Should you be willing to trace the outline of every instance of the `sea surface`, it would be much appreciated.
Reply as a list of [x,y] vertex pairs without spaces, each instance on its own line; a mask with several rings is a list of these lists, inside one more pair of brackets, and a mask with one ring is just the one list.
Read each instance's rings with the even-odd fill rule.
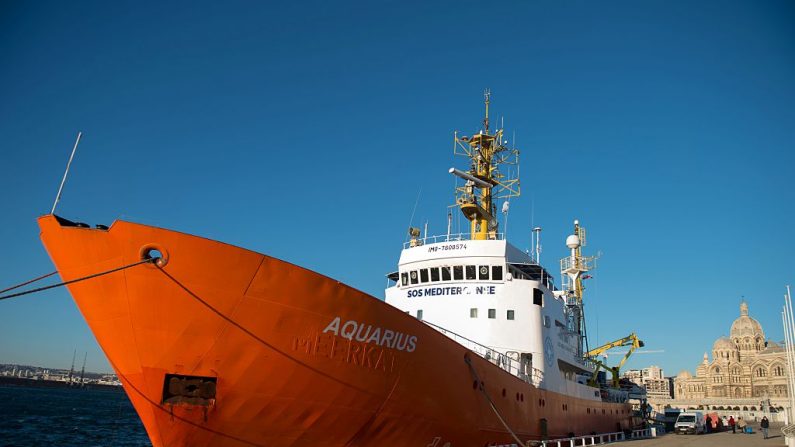
[[123,391],[58,388],[45,388],[10,386],[0,386],[0,447],[70,446],[91,447],[147,447],[151,445],[141,422],[126,395]]

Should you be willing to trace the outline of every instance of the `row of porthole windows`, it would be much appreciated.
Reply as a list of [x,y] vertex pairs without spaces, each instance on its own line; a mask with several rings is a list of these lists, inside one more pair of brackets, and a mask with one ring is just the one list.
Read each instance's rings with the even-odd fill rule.
[[[506,320],[515,320],[515,310],[506,310]],[[496,309],[488,309],[488,319],[496,319]],[[478,318],[478,309],[473,307],[470,311],[470,318]],[[423,321],[424,314],[423,309],[418,309],[416,312],[416,318]],[[410,313],[407,310],[406,313]]]
[[[506,310],[506,320],[515,320],[515,310]],[[487,314],[489,319],[496,319],[496,309],[488,309]],[[470,308],[470,318],[478,318],[478,308]],[[424,315],[423,311],[424,310],[420,309],[416,311],[416,319],[422,320]],[[407,313],[410,311],[406,311]]]
[[[506,320],[515,320],[515,310],[506,310]],[[487,309],[487,315],[489,319],[496,319],[496,309]],[[470,318],[478,318],[478,308],[470,308]]]
[[[473,389],[478,389],[478,385],[482,389],[484,389],[484,384],[481,380],[480,382],[476,381],[473,381]],[[515,396],[517,401],[524,402],[524,397],[523,393],[517,392]],[[615,410],[611,409],[609,414],[625,414],[625,410]],[[545,407],[546,402],[544,398],[539,398],[538,403],[539,407]],[[596,415],[598,413],[596,409],[587,408],[587,414],[592,414]],[[569,411],[568,404],[564,403],[562,406],[562,411]],[[503,398],[507,397],[507,391],[504,387],[502,390],[502,396]],[[606,409],[601,409],[601,414],[605,415],[609,413],[607,413]]]
[[434,267],[410,271],[401,273],[401,285],[406,286],[432,282],[462,280],[488,280],[501,281],[503,278],[503,266],[474,265]]
[[[597,415],[598,413],[598,409],[595,409],[587,408],[587,414],[592,414]],[[621,411],[611,409],[609,414],[622,414],[622,415],[626,412],[623,410],[619,410]],[[606,410],[607,409],[601,409],[601,414],[604,415],[608,414]]]

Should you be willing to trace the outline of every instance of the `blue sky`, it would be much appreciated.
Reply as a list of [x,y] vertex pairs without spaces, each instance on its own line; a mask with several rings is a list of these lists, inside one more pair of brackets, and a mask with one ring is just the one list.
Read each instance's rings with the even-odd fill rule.
[[[727,333],[743,296],[771,339],[783,339],[779,312],[786,283],[795,283],[792,174],[795,155],[795,4],[787,1],[645,2],[299,2],[85,2],[4,2],[0,7],[0,242],[0,289],[53,269],[40,243],[35,218],[49,211],[77,131],[85,132],[58,212],[68,218],[106,225],[118,217],[175,229],[232,243],[300,264],[382,298],[386,272],[393,271],[419,193],[414,225],[428,222],[431,233],[445,233],[447,204],[452,203],[452,131],[475,132],[482,117],[482,89],[491,88],[493,117],[500,117],[522,151],[522,196],[512,202],[508,235],[518,247],[528,248],[531,223],[544,226],[542,261],[554,272],[573,219],[579,218],[589,231],[589,251],[603,253],[587,294],[587,313],[592,346],[637,331],[649,349],[666,352],[635,356],[628,366],[661,365],[669,375],[695,366],[715,339]],[[66,290],[61,289],[0,303],[0,361],[68,367],[73,349],[88,351],[88,370],[110,369]]]

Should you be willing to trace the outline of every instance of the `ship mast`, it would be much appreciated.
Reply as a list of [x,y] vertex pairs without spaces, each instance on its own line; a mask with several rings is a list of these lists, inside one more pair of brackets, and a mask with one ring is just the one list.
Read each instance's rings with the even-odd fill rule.
[[[519,196],[520,190],[518,175],[518,149],[506,147],[507,142],[504,138],[504,130],[501,128],[491,133],[489,123],[490,90],[486,90],[484,94],[485,112],[482,130],[470,137],[455,134],[454,153],[468,158],[471,166],[467,172],[452,168],[449,172],[465,180],[464,186],[456,187],[456,204],[470,223],[470,239],[475,240],[498,239],[498,228],[496,200]],[[514,175],[507,175],[499,169],[506,165],[516,166]]]
[[563,282],[563,291],[570,318],[570,330],[574,331],[579,334],[578,355],[582,357],[588,351],[583,302],[583,281],[585,273],[595,268],[596,256],[587,257],[582,255],[582,247],[586,245],[586,231],[575,219],[573,234],[567,237],[566,244],[570,251],[570,256],[561,259],[561,270]]

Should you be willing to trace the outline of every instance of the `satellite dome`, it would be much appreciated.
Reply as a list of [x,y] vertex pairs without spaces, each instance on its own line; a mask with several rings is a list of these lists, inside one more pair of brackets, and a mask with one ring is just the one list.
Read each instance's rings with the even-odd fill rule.
[[580,240],[578,236],[576,235],[569,235],[566,240],[566,244],[568,248],[573,249],[578,248],[580,245]]

